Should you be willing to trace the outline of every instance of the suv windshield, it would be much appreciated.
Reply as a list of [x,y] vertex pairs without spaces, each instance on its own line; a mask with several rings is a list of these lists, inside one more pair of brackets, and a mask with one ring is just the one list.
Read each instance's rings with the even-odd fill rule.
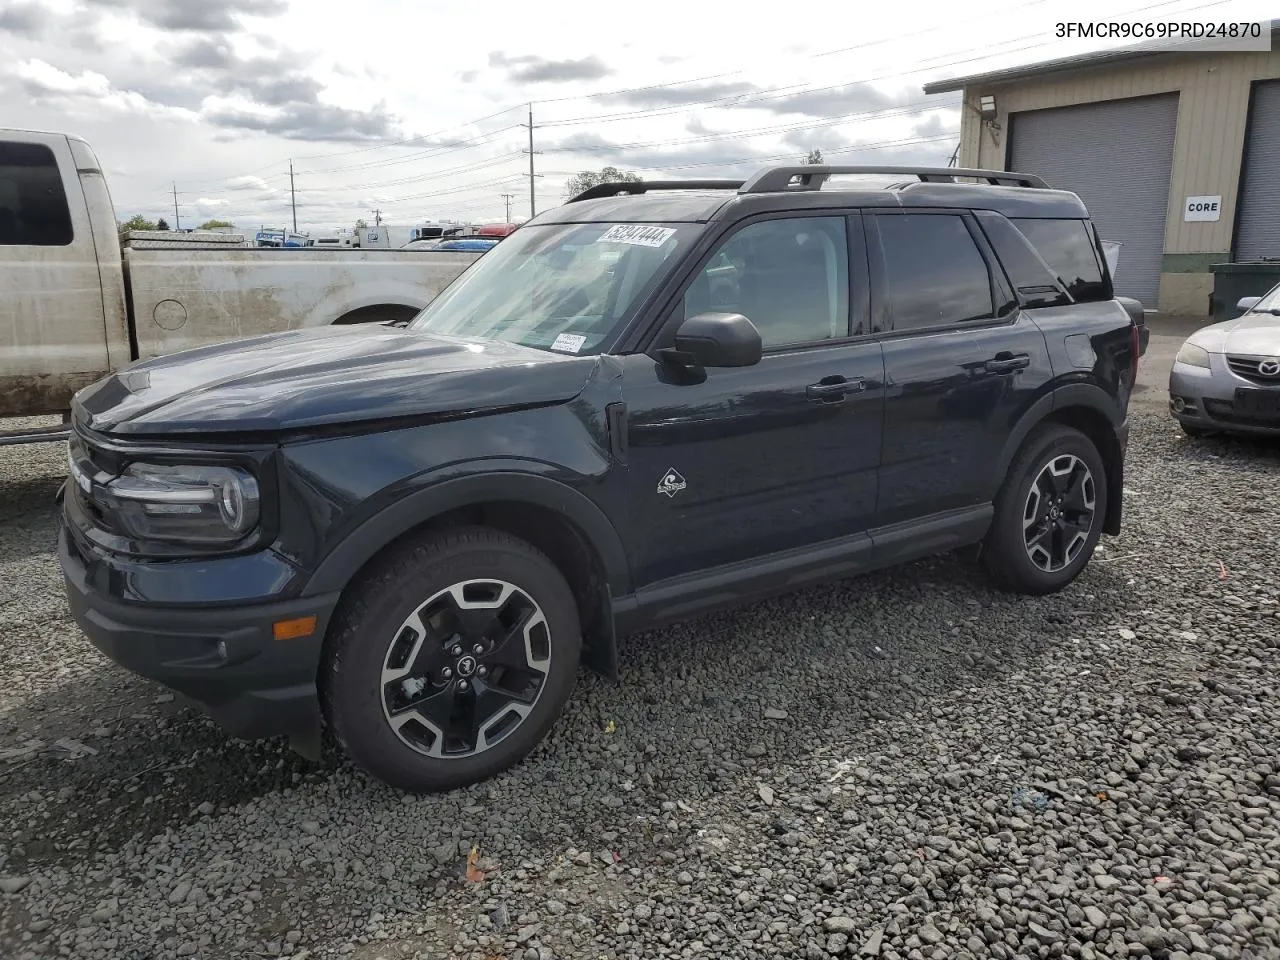
[[675,253],[688,247],[702,228],[696,224],[649,224],[587,223],[525,226],[517,230],[481,258],[424,309],[408,326],[426,332],[466,338],[495,339],[531,347],[578,354],[597,352],[616,331],[628,310],[676,259]]

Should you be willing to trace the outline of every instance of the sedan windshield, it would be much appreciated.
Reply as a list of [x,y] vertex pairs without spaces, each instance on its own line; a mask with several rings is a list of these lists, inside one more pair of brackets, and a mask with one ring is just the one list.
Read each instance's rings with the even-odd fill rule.
[[695,224],[625,224],[589,223],[536,225],[519,228],[480,259],[425,308],[409,325],[414,330],[464,338],[495,339],[530,347],[579,354],[597,352],[615,334],[628,310],[676,261],[675,253],[691,244],[702,227]]
[[1252,309],[1251,312],[1260,313],[1269,313],[1273,315],[1280,315],[1280,285],[1277,285],[1265,294]]

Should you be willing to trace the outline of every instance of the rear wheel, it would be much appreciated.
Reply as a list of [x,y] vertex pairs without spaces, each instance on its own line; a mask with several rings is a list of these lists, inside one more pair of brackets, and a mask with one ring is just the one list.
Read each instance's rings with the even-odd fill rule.
[[992,526],[984,543],[983,558],[988,573],[1000,587],[1028,595],[1041,595],[1055,592],[1070,584],[1087,564],[1100,537],[1107,506],[1106,468],[1094,444],[1084,433],[1066,426],[1050,423],[1034,430],[1012,463],[996,502]]
[[364,771],[396,787],[415,792],[445,791],[487,778],[518,763],[537,745],[562,711],[576,678],[582,641],[576,604],[567,582],[550,560],[528,543],[499,531],[473,527],[434,534],[400,551],[355,587],[335,621],[321,681],[325,711],[338,743]]

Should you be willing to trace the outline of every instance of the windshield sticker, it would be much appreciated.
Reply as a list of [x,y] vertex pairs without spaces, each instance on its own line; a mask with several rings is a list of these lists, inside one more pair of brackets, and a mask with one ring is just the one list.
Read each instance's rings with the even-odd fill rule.
[[566,333],[560,333],[551,346],[551,350],[563,352],[576,353],[580,351],[585,343],[586,337],[581,335]]
[[622,243],[657,248],[666,243],[676,232],[676,228],[633,224],[618,224],[611,227],[596,240],[597,243]]

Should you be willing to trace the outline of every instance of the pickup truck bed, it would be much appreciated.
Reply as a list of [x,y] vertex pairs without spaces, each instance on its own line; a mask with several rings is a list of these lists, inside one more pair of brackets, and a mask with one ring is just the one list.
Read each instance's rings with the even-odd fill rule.
[[[473,252],[363,249],[280,249],[233,247],[211,241],[184,243],[122,240],[102,167],[87,141],[64,133],[0,129],[0,419],[64,414],[75,391],[139,359],[240,338],[313,326],[408,319],[481,255]],[[66,433],[56,426],[50,430],[0,430],[0,444],[54,439]]]

